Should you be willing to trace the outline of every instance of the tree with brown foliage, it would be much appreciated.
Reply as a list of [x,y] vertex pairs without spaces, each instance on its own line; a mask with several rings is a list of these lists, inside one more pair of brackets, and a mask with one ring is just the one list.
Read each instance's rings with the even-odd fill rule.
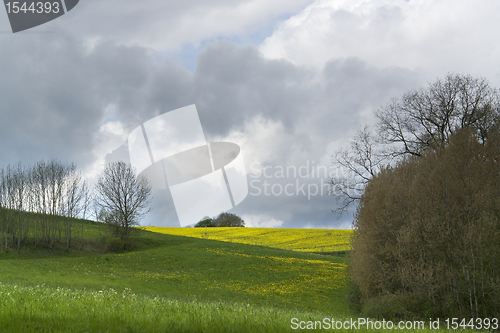
[[336,211],[345,212],[349,206],[358,203],[354,226],[351,260],[348,269],[352,287],[351,298],[366,315],[387,317],[394,316],[429,316],[486,318],[500,314],[500,216],[500,93],[483,78],[475,78],[468,75],[450,74],[421,89],[410,91],[377,111],[378,124],[374,135],[365,129],[352,139],[350,146],[334,155],[334,165],[344,170],[344,175],[331,180],[332,189],[343,202]]
[[390,316],[429,316],[483,318],[496,316],[500,311],[500,136],[497,130],[484,138],[478,137],[475,129],[464,128],[451,134],[446,144],[400,161],[394,166],[385,168],[369,182],[359,204],[356,216],[350,267],[350,277],[360,292],[359,302],[367,315]]

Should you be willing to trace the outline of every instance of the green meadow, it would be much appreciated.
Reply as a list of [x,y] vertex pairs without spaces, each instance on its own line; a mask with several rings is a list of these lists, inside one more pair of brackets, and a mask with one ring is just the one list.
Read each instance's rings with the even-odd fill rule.
[[[99,247],[104,230],[100,224],[91,222],[75,222],[84,229],[79,250],[54,250],[23,248],[20,253],[0,253],[0,332],[293,332],[291,318],[306,322],[322,321],[325,317],[337,320],[348,320],[359,317],[348,308],[345,298],[346,286],[345,275],[346,255],[325,255],[305,253],[268,247],[157,233],[141,230],[134,236],[134,249],[116,253],[103,253],[103,247]],[[362,332],[368,330],[352,330]]]
[[299,315],[304,318],[321,314],[336,314],[349,317],[350,313],[343,299],[345,285],[344,278],[345,256],[322,256],[264,247],[140,231],[134,238],[135,249],[118,253],[97,253],[89,250],[89,246],[98,242],[94,239],[104,232],[97,223],[86,222],[83,232],[95,240],[84,239],[83,250],[55,251],[25,248],[19,253],[0,253],[0,292],[3,303],[0,307],[0,329],[9,332],[44,331],[119,332],[196,332],[234,332],[237,325],[242,327],[236,331],[287,331],[292,317]]

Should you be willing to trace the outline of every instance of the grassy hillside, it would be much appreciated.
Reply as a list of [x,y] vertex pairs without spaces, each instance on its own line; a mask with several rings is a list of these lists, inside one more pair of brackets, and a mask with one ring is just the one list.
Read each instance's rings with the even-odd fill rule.
[[[352,316],[344,301],[344,274],[345,260],[343,256],[323,256],[250,245],[140,231],[134,238],[136,250],[114,254],[89,252],[88,247],[82,250],[54,251],[24,247],[20,254],[0,252],[0,295],[5,301],[0,307],[1,331],[15,332],[38,331],[87,331],[127,331],[128,327],[135,331],[185,331],[186,327],[196,322],[209,332],[215,331],[214,322],[235,323],[221,328],[221,332],[231,332],[233,325],[248,325],[247,332],[261,331],[287,331],[292,315],[313,316],[330,313]],[[85,244],[95,244],[105,231],[98,223],[86,222],[83,229],[90,238],[83,238]],[[140,329],[146,322],[150,323],[147,329]],[[142,310],[131,316],[134,308]]]
[[[356,320],[357,315],[348,309],[345,299],[345,255],[328,256],[231,242],[157,233],[139,230],[134,239],[135,250],[118,253],[99,253],[98,247],[87,246],[82,249],[56,250],[24,248],[20,253],[0,252],[0,332],[293,332],[291,325],[292,317],[302,321],[322,321],[324,317],[339,320]],[[86,221],[83,225],[86,237],[82,238],[85,244],[99,244],[105,231],[100,224]],[[359,332],[381,332],[363,329]]]
[[306,254],[262,247],[169,235],[153,235],[163,237],[160,245],[157,239],[151,239],[154,246],[138,251],[111,254],[83,255],[75,253],[67,255],[60,254],[43,257],[39,254],[11,255],[0,255],[1,265],[0,272],[1,280],[4,284],[43,285],[57,287],[97,290],[112,288],[121,292],[127,288],[144,295],[163,296],[192,300],[217,300],[230,301],[239,300],[259,305],[271,304],[284,308],[323,312],[334,311],[348,312],[343,300],[344,281],[343,274],[345,265],[343,257],[334,257]]
[[[8,286],[0,284],[0,295],[3,301],[3,308],[0,312],[0,332],[146,332],[150,333],[159,332],[167,333],[182,332],[289,332],[290,318],[297,316],[297,312],[283,310],[272,307],[261,307],[246,303],[213,301],[209,302],[197,301],[176,300],[159,297],[149,297],[134,293],[128,289],[120,292],[111,289],[98,291],[80,290],[76,291],[60,288],[51,288],[44,286],[27,287],[21,286]],[[322,320],[319,315],[302,314],[303,318]]]
[[166,234],[208,239],[245,244],[258,245],[290,250],[304,252],[340,252],[349,251],[350,247],[349,243],[352,230],[325,229],[301,229],[247,228],[175,228],[153,227],[146,227],[145,230]]

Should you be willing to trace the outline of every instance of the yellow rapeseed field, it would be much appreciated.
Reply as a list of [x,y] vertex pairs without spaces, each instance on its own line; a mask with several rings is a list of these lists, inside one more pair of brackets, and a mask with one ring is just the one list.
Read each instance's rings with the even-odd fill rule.
[[353,230],[325,229],[296,229],[274,228],[180,228],[155,227],[144,227],[145,230],[166,234],[208,239],[237,243],[265,246],[303,252],[325,252],[350,251],[350,237]]

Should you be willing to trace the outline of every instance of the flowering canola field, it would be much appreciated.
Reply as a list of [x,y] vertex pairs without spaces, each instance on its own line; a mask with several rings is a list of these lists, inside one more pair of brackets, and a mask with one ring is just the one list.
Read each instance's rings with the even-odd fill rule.
[[274,228],[180,228],[155,227],[145,227],[141,229],[166,234],[199,238],[208,239],[236,243],[250,244],[303,252],[327,252],[350,251],[350,238],[353,230],[325,229],[296,229]]

